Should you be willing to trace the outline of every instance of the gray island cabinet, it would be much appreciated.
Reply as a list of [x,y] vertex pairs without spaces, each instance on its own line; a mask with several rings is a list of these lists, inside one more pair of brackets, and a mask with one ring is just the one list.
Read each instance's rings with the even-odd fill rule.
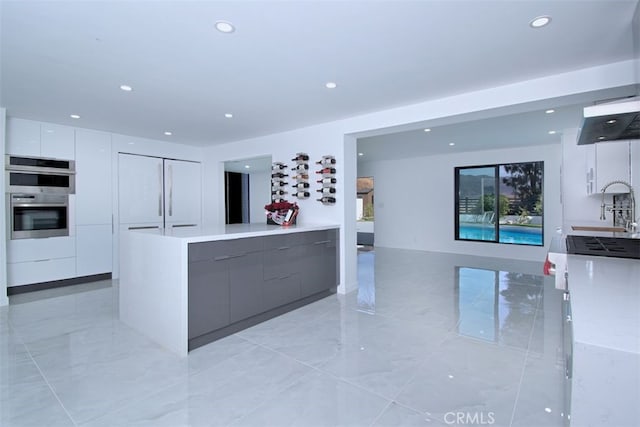
[[196,348],[334,293],[339,283],[339,229],[333,225],[297,226],[285,229],[278,226],[240,224],[213,231],[185,230],[172,231],[170,235],[156,231],[131,231],[122,236],[122,267],[120,283],[120,319],[169,348],[183,355]]

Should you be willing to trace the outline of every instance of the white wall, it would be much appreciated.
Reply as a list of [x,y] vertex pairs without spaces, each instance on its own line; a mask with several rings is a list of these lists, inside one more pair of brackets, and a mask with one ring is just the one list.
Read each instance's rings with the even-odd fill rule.
[[454,240],[454,202],[455,198],[454,179],[454,168],[458,166],[469,166],[487,164],[534,161],[544,161],[544,243],[547,247],[557,227],[561,225],[560,183],[561,146],[557,144],[533,147],[471,152],[397,160],[371,162],[360,168],[375,179],[375,238],[376,246],[510,258],[543,262],[547,248],[527,246],[458,241]]
[[266,221],[264,206],[270,202],[270,196],[271,192],[270,188],[271,174],[268,170],[267,172],[253,173],[249,173],[250,197],[250,223],[265,223]]
[[[6,212],[5,181],[5,174],[0,172],[0,187],[2,190],[2,197],[0,197],[0,241],[3,245],[2,251],[0,251],[0,306],[9,304],[6,292],[7,287],[6,264],[6,219],[7,221]],[[5,147],[6,131],[5,133],[6,123],[6,112],[5,108],[0,108],[0,152],[4,154],[6,152]]]

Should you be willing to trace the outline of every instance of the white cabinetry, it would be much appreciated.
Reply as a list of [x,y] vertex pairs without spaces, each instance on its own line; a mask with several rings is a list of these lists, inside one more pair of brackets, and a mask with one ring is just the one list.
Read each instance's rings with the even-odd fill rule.
[[198,226],[201,221],[201,163],[126,154],[119,154],[119,183],[119,224],[135,227],[165,227]]
[[163,224],[164,199],[163,194],[163,162],[161,158],[124,154],[120,154],[118,167],[119,207],[119,224],[128,224],[134,226],[156,227],[161,228]]
[[634,189],[636,199],[640,198],[640,140],[635,140],[630,143],[631,157],[631,183]]
[[[607,184],[613,181],[620,180],[631,183],[631,167],[632,160],[631,149],[631,144],[628,140],[622,142],[611,142],[597,143],[587,147],[587,153],[586,164],[587,194],[596,194],[601,193],[602,188]],[[606,193],[623,193],[628,192],[619,186],[611,186]]]
[[112,223],[99,225],[78,225],[76,230],[77,266],[77,276],[87,276],[112,272],[113,267],[112,260],[112,250],[113,232]]
[[29,156],[44,157],[70,160],[75,158],[75,147],[74,128],[72,127],[41,122],[15,118],[9,118],[7,122],[7,143],[6,150],[7,154],[22,156]]
[[76,249],[77,276],[85,276],[112,272],[112,248],[113,240],[112,207],[111,134],[103,132],[77,129],[75,137],[76,141]]
[[200,163],[186,161],[172,160],[164,160],[164,167],[165,189],[165,227],[175,227],[199,225],[201,217],[201,167]]
[[7,247],[7,279],[8,287],[70,278],[76,276],[75,241],[75,236],[38,239],[29,239],[9,240]]

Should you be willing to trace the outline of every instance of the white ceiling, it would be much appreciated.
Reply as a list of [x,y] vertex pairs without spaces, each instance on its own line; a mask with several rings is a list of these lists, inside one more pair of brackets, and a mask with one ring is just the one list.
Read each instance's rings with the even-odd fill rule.
[[[6,107],[9,115],[201,146],[240,140],[393,107],[633,58],[632,21],[638,0],[465,1],[169,1],[7,1],[1,1],[1,32],[0,105]],[[527,23],[538,15],[551,15],[552,23],[543,29],[531,29]],[[233,34],[222,34],[213,29],[216,20],[230,20],[237,28]],[[521,132],[532,123],[531,117],[515,116],[512,130]],[[451,127],[452,134],[443,140],[466,139],[463,127]],[[485,124],[489,129],[504,126],[504,120],[496,119]],[[331,91],[323,86],[329,80],[339,85]],[[120,91],[120,84],[132,85],[133,92]],[[514,144],[525,143],[525,136],[512,140]],[[533,121],[546,131],[549,123]],[[399,136],[412,144],[412,134]],[[80,114],[79,120],[69,119],[69,114]],[[574,118],[576,112],[567,111],[561,113]],[[231,119],[224,118],[226,112],[234,113]],[[174,133],[169,137],[162,133],[168,130]]]

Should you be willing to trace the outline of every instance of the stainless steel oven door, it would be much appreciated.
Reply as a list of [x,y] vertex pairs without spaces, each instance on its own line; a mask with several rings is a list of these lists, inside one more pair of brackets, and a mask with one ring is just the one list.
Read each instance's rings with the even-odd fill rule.
[[67,195],[53,194],[11,194],[10,199],[10,217],[11,239],[42,238],[64,236],[69,236],[69,207]]
[[38,193],[61,194],[75,194],[75,174],[65,173],[59,173],[36,171],[24,171],[6,170],[6,180],[7,192],[14,193]]

